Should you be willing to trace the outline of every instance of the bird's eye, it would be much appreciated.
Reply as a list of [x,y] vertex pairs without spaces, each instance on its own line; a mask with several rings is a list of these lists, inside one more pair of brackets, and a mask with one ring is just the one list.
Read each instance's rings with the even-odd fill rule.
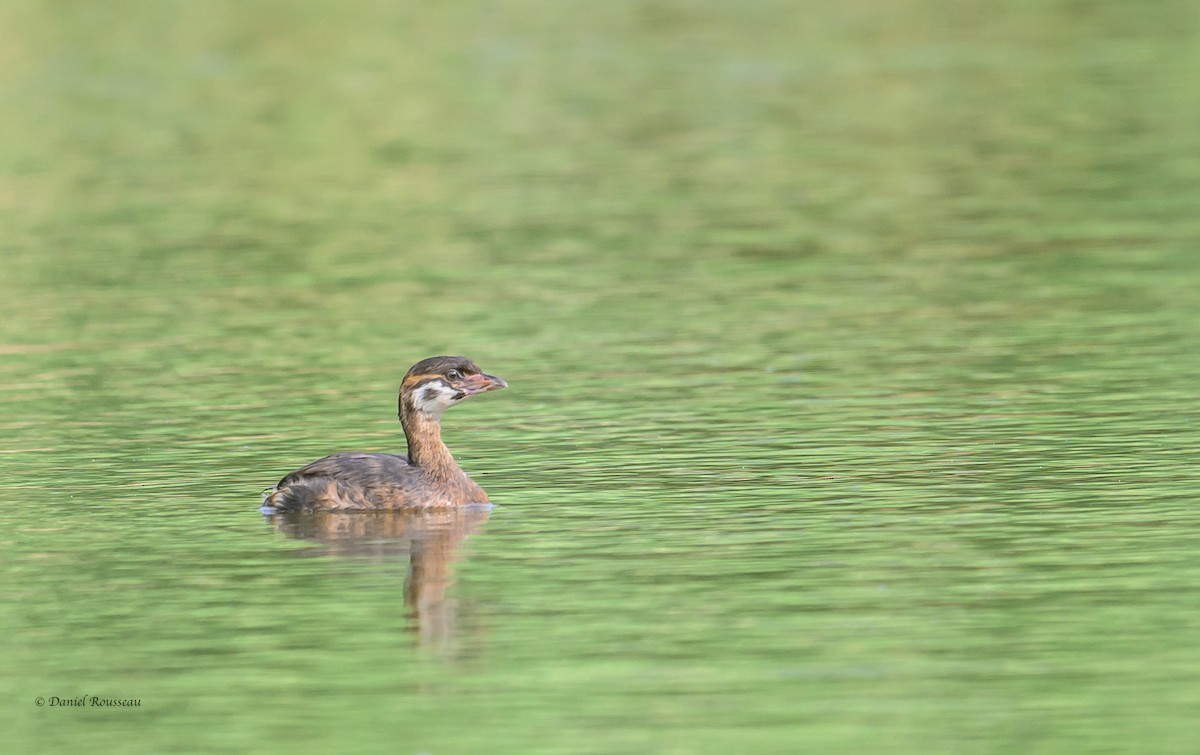
[[456,369],[452,369],[446,372],[446,377],[452,380],[456,381],[462,379],[462,374]]

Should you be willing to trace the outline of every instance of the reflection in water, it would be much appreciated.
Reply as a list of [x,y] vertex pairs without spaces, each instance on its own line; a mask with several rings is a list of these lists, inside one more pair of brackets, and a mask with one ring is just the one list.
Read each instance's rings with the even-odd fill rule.
[[306,513],[267,513],[267,520],[289,537],[320,542],[324,553],[338,557],[365,558],[373,562],[407,562],[407,573],[404,585],[404,598],[412,628],[421,647],[442,652],[448,651],[457,627],[459,607],[456,600],[446,598],[453,579],[453,566],[459,557],[459,548],[468,536],[481,528],[488,518],[491,505],[482,505],[447,511],[322,511]]

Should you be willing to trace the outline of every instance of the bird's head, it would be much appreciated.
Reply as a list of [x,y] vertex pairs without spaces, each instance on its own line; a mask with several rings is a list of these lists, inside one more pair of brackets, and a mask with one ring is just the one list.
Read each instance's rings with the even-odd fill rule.
[[459,403],[474,395],[507,387],[506,381],[501,378],[484,373],[474,362],[462,356],[437,356],[422,360],[411,367],[402,382],[399,400],[399,410],[402,417],[407,409],[438,419],[446,409]]

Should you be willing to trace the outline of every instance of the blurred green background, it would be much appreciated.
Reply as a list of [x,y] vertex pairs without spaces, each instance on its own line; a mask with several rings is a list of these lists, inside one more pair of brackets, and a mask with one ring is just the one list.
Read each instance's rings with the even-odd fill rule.
[[[962,753],[1195,752],[1200,693],[1195,377],[1200,370],[1200,5],[1180,0],[959,3],[948,0],[503,2],[2,2],[0,6],[0,539],[0,721],[15,752],[187,752],[815,752]],[[453,619],[433,643],[403,602],[407,554],[339,552],[261,521],[257,492],[304,462],[338,449],[402,450],[393,391],[410,363],[434,353],[467,353],[513,386],[446,416],[449,444],[499,506],[458,550],[443,611]],[[36,708],[35,696],[140,698],[134,709]]]

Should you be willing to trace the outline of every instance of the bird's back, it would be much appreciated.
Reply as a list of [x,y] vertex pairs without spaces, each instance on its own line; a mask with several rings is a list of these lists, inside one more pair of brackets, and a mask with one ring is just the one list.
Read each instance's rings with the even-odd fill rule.
[[288,510],[399,509],[425,507],[438,504],[427,476],[403,456],[378,453],[338,453],[318,460],[286,476],[265,497],[264,504],[279,509]]

